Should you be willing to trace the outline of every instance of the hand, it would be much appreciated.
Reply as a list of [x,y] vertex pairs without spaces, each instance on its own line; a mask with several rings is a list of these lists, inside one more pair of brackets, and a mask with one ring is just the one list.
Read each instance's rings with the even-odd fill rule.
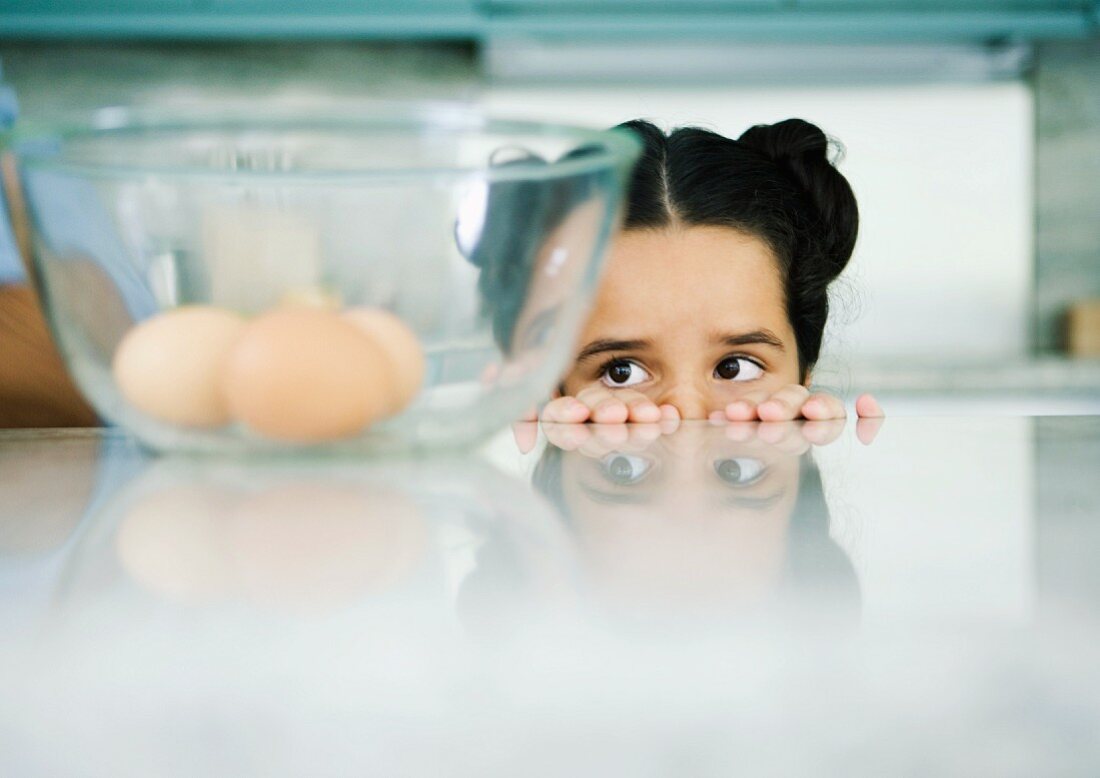
[[[599,385],[583,389],[576,397],[567,396],[554,398],[543,408],[541,421],[556,423],[580,423],[589,422],[605,424],[633,423],[652,423],[681,417],[678,408],[669,404],[658,406],[642,393],[625,389],[613,391]],[[803,385],[788,385],[776,391],[753,393],[728,404],[725,409],[713,412],[709,418],[733,421],[788,421],[800,418],[811,420],[845,419],[847,415],[843,401],[826,393],[811,393]],[[859,418],[878,418],[884,415],[874,396],[865,393],[856,400],[856,413]],[[523,420],[533,421],[536,413],[532,410]]]
[[629,389],[611,390],[601,386],[591,386],[583,389],[574,397],[570,396],[556,397],[543,408],[541,418],[543,422],[573,424],[588,422],[603,424],[642,423],[656,423],[665,420],[680,420],[680,413],[674,406],[667,404],[659,406],[643,394]]
[[[611,451],[632,451],[643,450],[662,437],[676,432],[680,426],[679,419],[668,418],[656,423],[586,425],[570,423],[543,423],[542,428],[548,443],[566,451],[577,451],[590,456],[601,456]],[[838,439],[846,424],[846,419],[836,419],[772,422],[732,422],[716,419],[710,423],[724,426],[723,433],[727,439],[740,443],[758,442],[780,451],[799,454],[814,446],[826,446]],[[535,420],[513,423],[513,433],[520,453],[530,453],[537,444],[540,425]],[[856,438],[864,445],[872,445],[883,423],[883,417],[858,418],[855,427]]]
[[[806,387],[793,383],[773,392],[752,393],[730,403],[724,409],[710,414],[711,420],[746,421],[766,421],[770,422],[787,421],[801,418],[812,421],[820,421],[846,418],[847,414],[844,404],[840,399],[826,393],[811,393]],[[882,418],[884,414],[876,399],[871,394],[863,394],[856,400],[855,407],[858,418]]]

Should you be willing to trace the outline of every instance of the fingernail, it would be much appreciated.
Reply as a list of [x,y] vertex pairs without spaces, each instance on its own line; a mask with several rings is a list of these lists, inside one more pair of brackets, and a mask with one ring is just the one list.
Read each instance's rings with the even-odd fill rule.
[[747,415],[750,415],[751,409],[747,403],[739,400],[729,403],[726,407],[726,414],[733,419],[738,419]]

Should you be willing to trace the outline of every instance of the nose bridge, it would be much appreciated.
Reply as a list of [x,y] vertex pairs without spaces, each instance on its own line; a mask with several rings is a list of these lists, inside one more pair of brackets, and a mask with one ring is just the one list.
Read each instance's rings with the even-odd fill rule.
[[682,419],[705,419],[709,411],[706,389],[702,382],[685,375],[672,376],[666,387],[662,391],[658,404],[670,404],[677,408]]

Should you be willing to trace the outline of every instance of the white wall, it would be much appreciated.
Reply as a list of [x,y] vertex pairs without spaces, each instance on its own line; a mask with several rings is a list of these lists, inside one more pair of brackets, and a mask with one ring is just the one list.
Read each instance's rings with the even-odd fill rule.
[[1033,250],[1033,196],[1032,192],[1033,100],[1023,82],[971,84],[747,89],[659,87],[489,87],[483,100],[490,115],[607,126],[641,116],[666,127],[698,124],[735,137],[749,126],[795,116],[812,121],[845,144],[848,153],[842,166],[859,198],[863,220],[860,240],[826,342],[825,357],[869,359],[920,358],[940,364],[954,360],[1022,356],[1027,350]]

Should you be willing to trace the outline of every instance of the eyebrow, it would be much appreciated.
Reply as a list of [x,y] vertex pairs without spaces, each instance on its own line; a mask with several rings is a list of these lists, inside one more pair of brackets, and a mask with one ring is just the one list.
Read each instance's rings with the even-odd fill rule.
[[591,342],[582,349],[576,358],[576,362],[583,361],[601,353],[617,351],[639,351],[644,350],[652,346],[652,342],[647,339],[623,340],[600,339]]
[[723,333],[713,336],[713,340],[729,346],[741,346],[755,344],[760,344],[773,346],[781,351],[785,351],[785,347],[782,341],[772,332],[766,329],[759,329],[753,331],[735,334]]

